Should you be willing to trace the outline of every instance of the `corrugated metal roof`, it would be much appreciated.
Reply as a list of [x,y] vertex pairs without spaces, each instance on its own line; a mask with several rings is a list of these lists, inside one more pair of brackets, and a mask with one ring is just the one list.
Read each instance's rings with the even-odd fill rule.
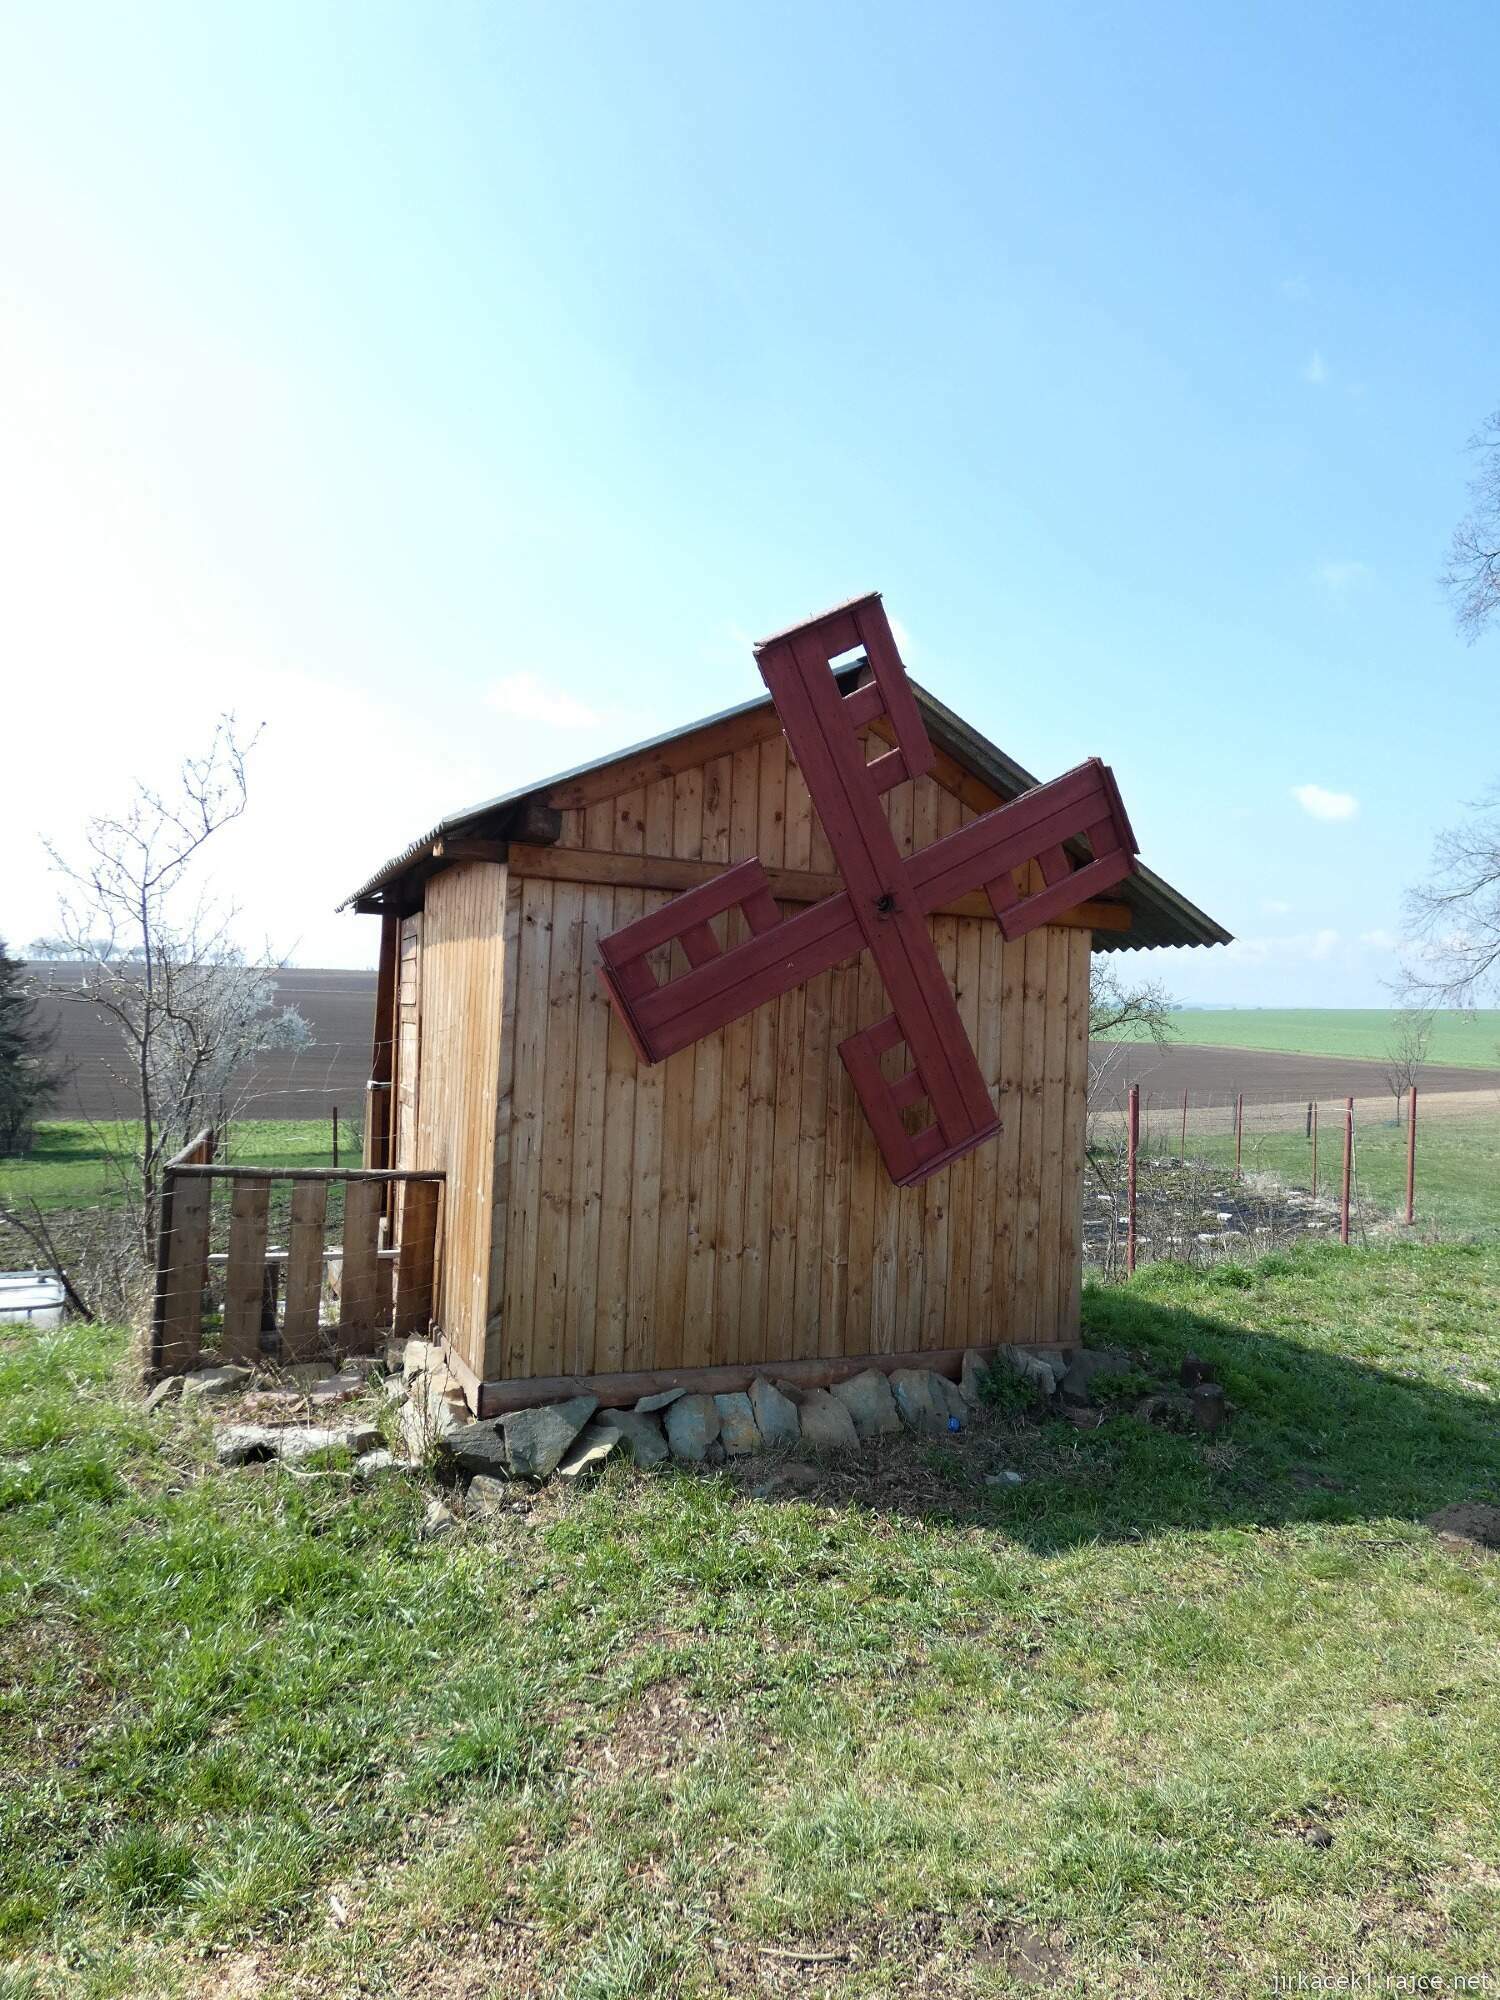
[[[340,906],[342,910],[375,895],[431,853],[433,844],[471,831],[486,822],[504,839],[503,822],[528,805],[544,803],[553,790],[615,763],[660,748],[770,704],[768,694],[451,814],[390,860]],[[1140,949],[1163,946],[1228,944],[1232,934],[1142,863],[1135,873],[1110,892],[1110,899],[1130,906],[1133,924],[1129,932],[1095,932],[1096,950]],[[911,685],[932,741],[1007,801],[1032,788],[1038,780],[915,681]],[[857,664],[845,671],[849,677],[861,671]]]

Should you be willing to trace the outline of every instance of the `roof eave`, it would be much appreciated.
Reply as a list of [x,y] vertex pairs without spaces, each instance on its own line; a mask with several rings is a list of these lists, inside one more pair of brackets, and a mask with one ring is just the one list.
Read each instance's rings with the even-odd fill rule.
[[[481,829],[499,841],[511,836],[519,815],[563,786],[615,764],[657,750],[769,706],[770,695],[763,695],[450,815],[384,865],[363,886],[338,906],[342,910],[365,906],[412,870],[439,860],[434,850],[445,840]],[[1093,932],[1095,950],[1126,950],[1231,943],[1230,933],[1152,870],[1141,863],[1111,894],[1133,911],[1130,931]],[[910,682],[933,742],[1005,800],[1017,797],[1039,781],[1028,771],[917,682]],[[860,672],[857,664],[840,678]]]

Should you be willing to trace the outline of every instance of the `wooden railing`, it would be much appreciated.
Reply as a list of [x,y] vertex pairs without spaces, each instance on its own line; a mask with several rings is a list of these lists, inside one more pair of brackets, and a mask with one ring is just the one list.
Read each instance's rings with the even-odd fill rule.
[[[206,1129],[165,1167],[162,1187],[148,1366],[155,1377],[189,1370],[210,1359],[247,1365],[269,1358],[286,1365],[372,1351],[384,1337],[427,1332],[433,1320],[442,1171],[264,1168],[214,1163],[215,1135]],[[386,1197],[392,1183],[404,1184],[397,1244],[386,1244]],[[273,1241],[273,1202],[284,1190],[290,1200],[274,1218],[285,1225],[285,1244]],[[221,1186],[228,1199],[214,1201]]]

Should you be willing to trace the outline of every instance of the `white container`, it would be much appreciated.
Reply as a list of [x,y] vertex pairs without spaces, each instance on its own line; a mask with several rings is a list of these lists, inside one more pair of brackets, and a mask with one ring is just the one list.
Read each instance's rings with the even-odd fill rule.
[[0,1272],[0,1322],[24,1321],[36,1326],[49,1328],[61,1326],[65,1299],[63,1284],[55,1273],[34,1270],[29,1272]]

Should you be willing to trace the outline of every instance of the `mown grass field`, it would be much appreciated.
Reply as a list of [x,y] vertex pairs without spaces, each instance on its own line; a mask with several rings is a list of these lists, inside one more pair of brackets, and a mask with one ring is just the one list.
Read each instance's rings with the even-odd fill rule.
[[[125,1120],[100,1123],[57,1121],[38,1124],[33,1150],[23,1158],[0,1159],[0,1205],[33,1200],[45,1211],[80,1208],[119,1201],[121,1197],[119,1162],[136,1142],[138,1127]],[[324,1168],[332,1164],[332,1129],[329,1120],[238,1121],[233,1128],[233,1160],[250,1164]],[[360,1164],[360,1138],[357,1126],[341,1124],[340,1163],[349,1167]]]
[[[1175,1009],[1169,1018],[1174,1038],[1188,1044],[1385,1061],[1394,1037],[1395,1011],[1379,1009]],[[1500,1010],[1446,1011],[1436,1013],[1426,1058],[1431,1064],[1500,1069]]]
[[[149,1418],[119,1375],[124,1337],[86,1330],[9,1338],[0,1354],[0,1714],[8,1781],[0,1797],[0,1994],[28,1996],[414,1996],[1000,1995],[1264,1995],[1276,1976],[1491,1976],[1500,1962],[1500,1556],[1438,1543],[1421,1518],[1448,1501],[1500,1498],[1500,1249],[1402,1247],[1364,1254],[1322,1249],[1206,1273],[1157,1266],[1127,1287],[1087,1295],[1088,1326],[1171,1370],[1189,1347],[1217,1363],[1236,1414],[1217,1440],[1166,1434],[1122,1413],[1096,1431],[990,1416],[950,1447],[901,1440],[828,1465],[806,1499],[750,1498],[765,1466],[644,1476],[612,1463],[592,1490],[550,1488],[497,1518],[424,1543],[418,1481],[357,1488],[340,1469],[217,1471],[205,1419],[173,1405]],[[1022,1470],[1022,1486],[985,1485],[995,1466]]]

